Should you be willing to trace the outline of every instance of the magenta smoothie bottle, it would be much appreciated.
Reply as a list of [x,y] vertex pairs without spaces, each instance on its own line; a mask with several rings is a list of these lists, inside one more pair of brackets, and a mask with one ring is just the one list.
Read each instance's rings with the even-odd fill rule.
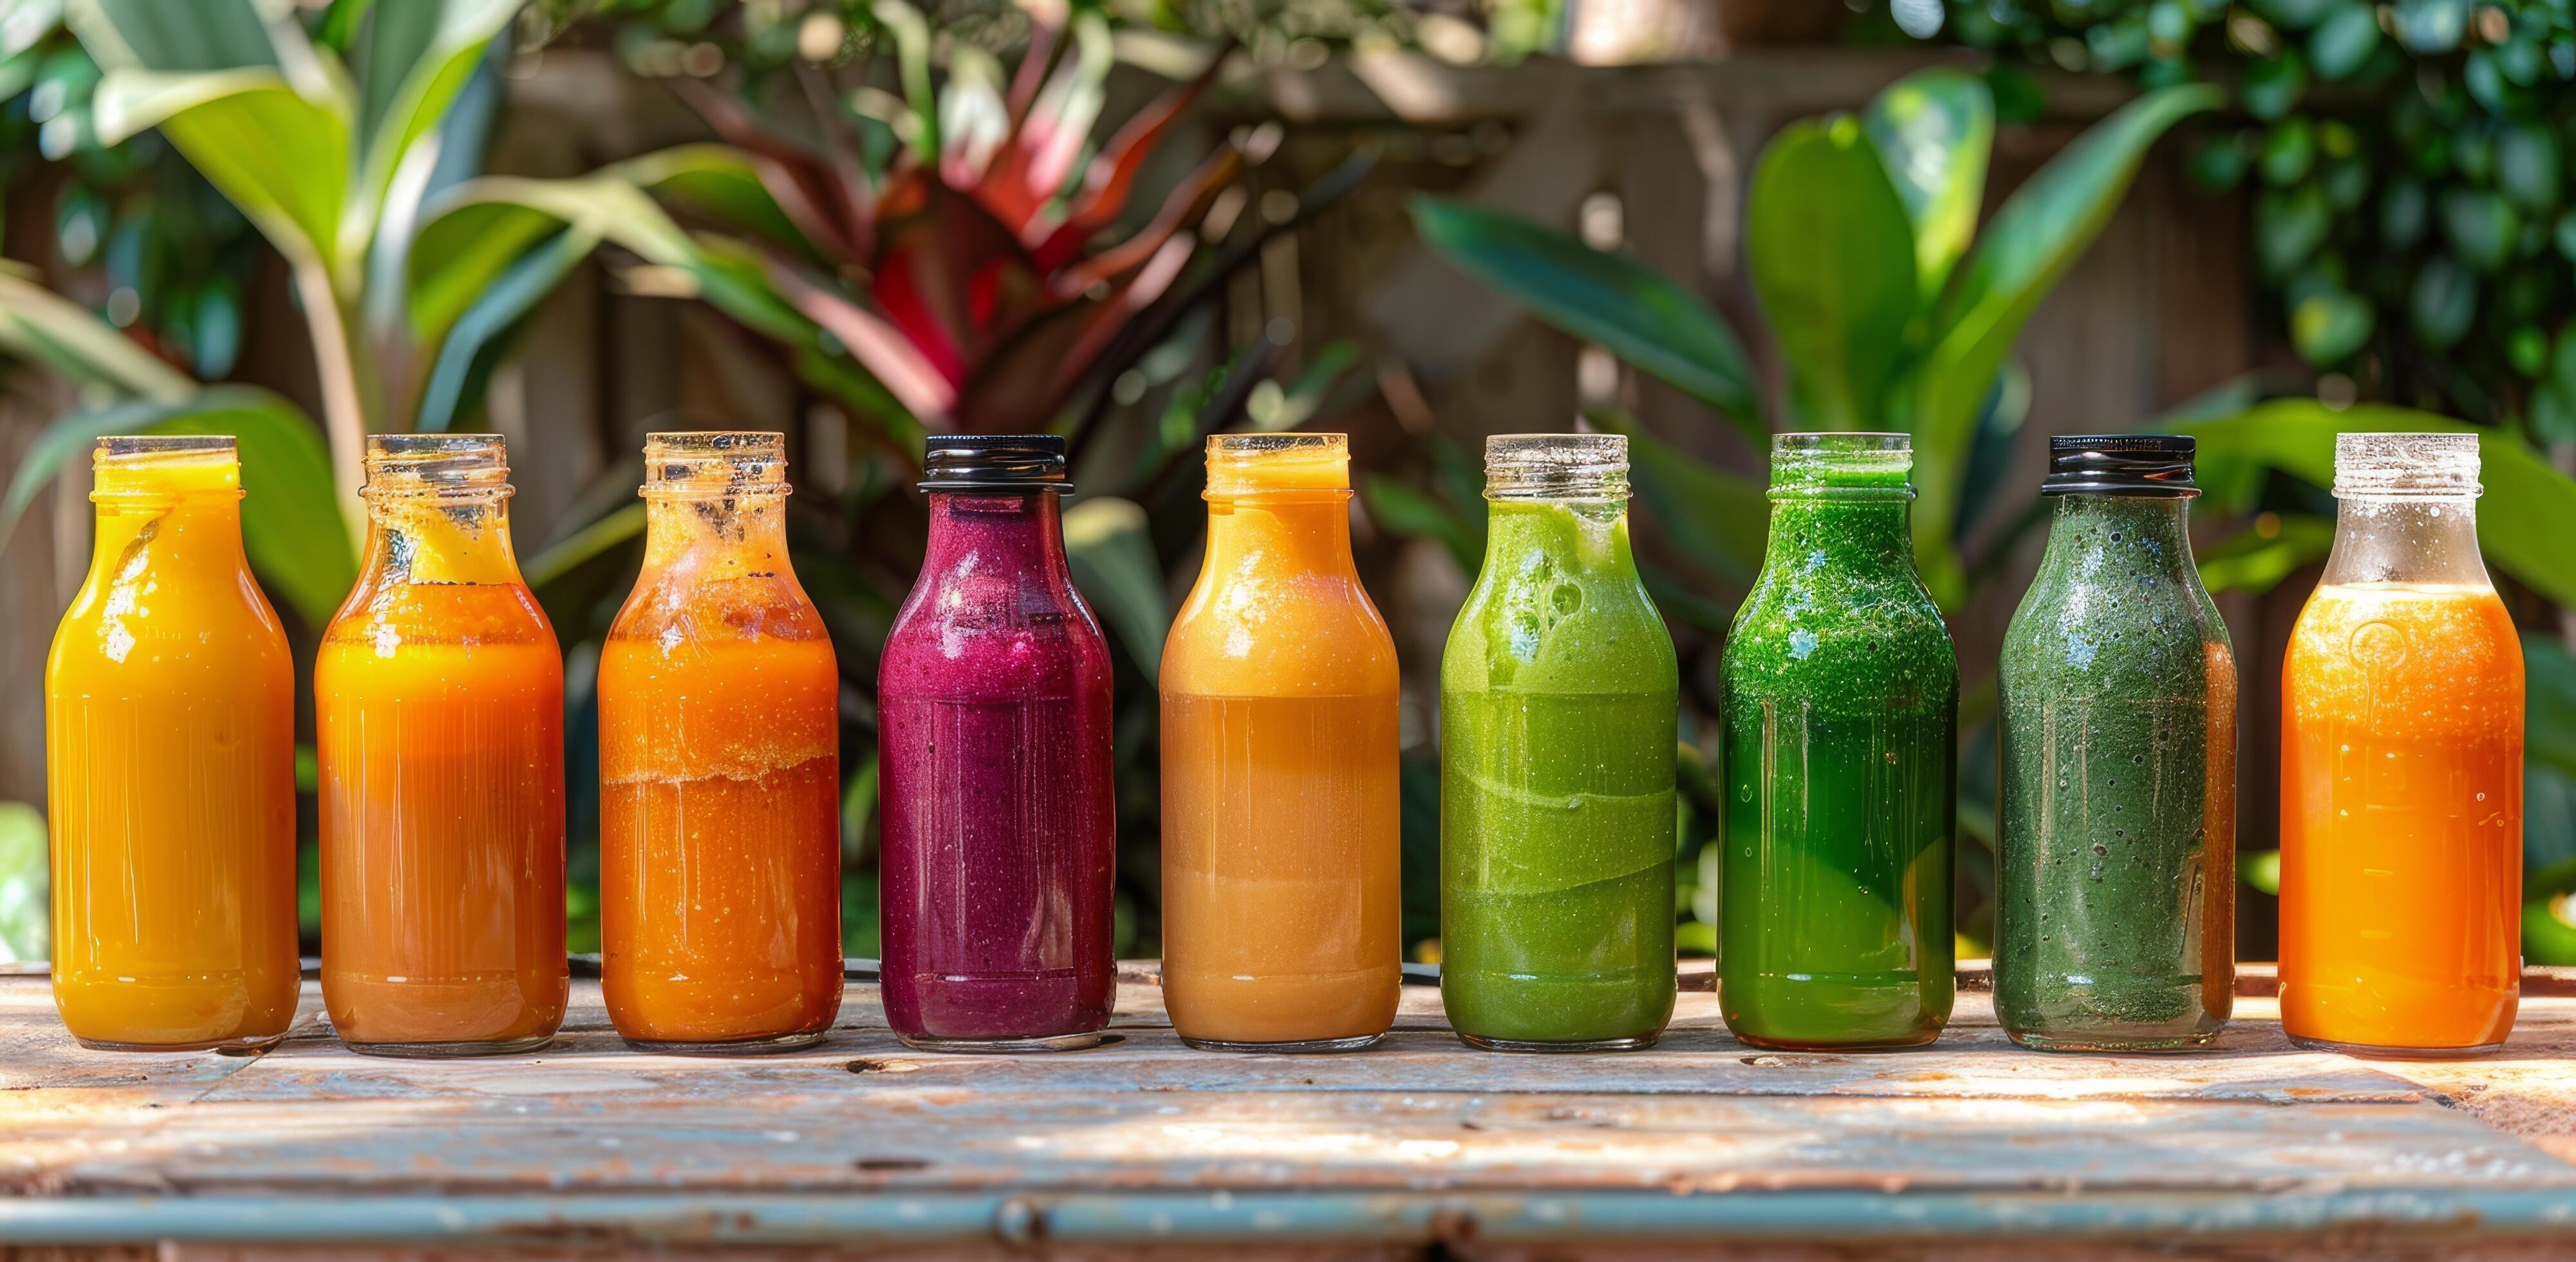
[[1063,439],[1050,435],[932,437],[927,442],[928,544],[922,572],[890,631],[879,677],[882,816],[882,992],[889,1023],[905,1044],[933,1051],[1063,1050],[1097,1044],[1112,1012],[1115,828],[1112,774],[1112,672],[1104,635],[1072,584],[1061,532],[1058,495],[1069,490]]

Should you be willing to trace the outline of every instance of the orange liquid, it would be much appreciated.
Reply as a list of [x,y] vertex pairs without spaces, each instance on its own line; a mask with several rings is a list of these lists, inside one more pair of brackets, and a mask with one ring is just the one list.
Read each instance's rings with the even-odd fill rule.
[[1319,480],[1320,492],[1255,501],[1212,498],[1208,561],[1165,646],[1161,669],[1163,988],[1173,1026],[1184,1037],[1220,1042],[1265,1043],[1353,1038],[1381,1033],[1393,1024],[1400,977],[1397,674],[1392,638],[1351,570],[1346,497]]
[[2511,1030],[2518,1003],[2523,741],[2523,665],[2515,631],[2494,592],[2485,588],[2377,583],[2320,587],[2297,622],[2285,668],[2282,831],[2280,999],[2285,1030],[2299,1038],[2372,1047],[2434,1049],[2477,1047],[2501,1042]]
[[603,986],[611,1020],[625,1037],[646,1042],[705,1043],[774,1039],[827,1030],[839,1009],[843,987],[839,875],[838,677],[831,646],[813,626],[814,638],[639,637],[622,617],[603,652],[601,672]]
[[91,1045],[170,1049],[260,1045],[283,1035],[294,1016],[298,990],[292,668],[281,625],[249,574],[240,541],[237,467],[228,451],[149,470],[101,471],[96,549],[90,574],[59,627],[46,667],[47,757],[52,858],[53,990],[65,1025]]
[[569,989],[565,949],[562,673],[552,632],[526,587],[516,582],[413,582],[372,597],[365,582],[327,635],[315,670],[323,809],[323,986],[327,1009],[341,1037],[353,1044],[513,1045],[547,1038],[560,1026]]

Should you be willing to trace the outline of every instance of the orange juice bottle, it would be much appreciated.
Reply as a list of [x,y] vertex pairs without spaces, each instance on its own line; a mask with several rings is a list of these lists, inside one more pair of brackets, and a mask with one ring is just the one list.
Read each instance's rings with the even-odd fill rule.
[[1390,632],[1358,581],[1349,542],[1348,440],[1341,434],[1272,433],[1214,435],[1207,448],[1208,533],[1203,571],[1172,627],[1161,661],[1163,988],[1173,1028],[1191,1046],[1221,1050],[1334,1051],[1367,1047],[1393,1024],[1400,979],[1397,660]]
[[842,997],[837,670],[824,625],[790,569],[784,527],[784,436],[776,433],[667,433],[647,436],[647,553],[641,575],[609,632],[599,667],[603,988],[611,1020],[631,1045],[656,1050],[787,1048],[812,1043],[827,1034]]
[[567,1000],[561,661],[551,627],[520,577],[508,531],[505,444],[494,435],[372,436],[366,458],[369,531],[360,580],[326,632],[315,675],[322,808],[323,996],[334,1027],[352,1050],[390,1055],[461,1056],[532,1050],[552,1040]]
[[2294,628],[2284,672],[2282,802],[2280,1001],[2285,1031],[2305,1046],[2383,1055],[2456,1055],[2493,1049],[2508,1037],[2518,1005],[2524,678],[2518,638],[2484,571],[2475,535],[2478,441],[2469,434],[2344,434],[2338,439],[2336,493],[2341,503],[2335,543],[2321,582]]
[[59,626],[46,665],[47,763],[52,850],[53,988],[64,1023],[84,1046],[110,1050],[252,1049],[276,1043],[294,1016],[298,993],[292,667],[280,622],[249,573],[241,539],[239,466],[232,437],[101,437],[94,453],[95,546],[91,570]]

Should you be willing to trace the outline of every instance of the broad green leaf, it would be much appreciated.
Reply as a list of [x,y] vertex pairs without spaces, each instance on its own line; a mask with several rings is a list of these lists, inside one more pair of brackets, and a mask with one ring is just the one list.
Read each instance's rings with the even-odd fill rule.
[[1983,79],[1955,69],[1937,68],[1913,73],[1880,93],[1864,111],[1864,126],[1913,225],[1917,282],[1926,305],[1937,299],[1955,265],[1973,240],[1993,143],[1995,110],[1992,92]]
[[1426,243],[1461,270],[1530,308],[1541,319],[1576,337],[1601,344],[1622,359],[1702,400],[1734,422],[1752,442],[1768,444],[1750,364],[1732,331],[1702,299],[1626,256],[1595,250],[1571,236],[1511,216],[1457,202],[1418,197],[1410,204],[1417,228]]
[[785,247],[820,263],[826,258],[776,201],[750,154],[726,145],[707,143],[680,146],[625,161],[610,169],[666,200],[723,226]]
[[532,589],[543,590],[583,564],[645,534],[647,523],[646,506],[639,501],[625,505],[533,555],[523,566],[523,579]]
[[2570,777],[2576,777],[2576,657],[2562,640],[2534,631],[2521,636],[2526,670],[2526,760],[2545,764]]
[[344,102],[303,96],[274,70],[243,70],[188,75],[118,69],[102,80],[93,107],[102,139],[110,144],[155,126],[290,259],[310,259],[332,267],[339,261],[339,235],[350,170],[350,131]]
[[2217,107],[2224,95],[2206,84],[2150,92],[2084,133],[2012,195],[1981,234],[1936,319],[1934,340],[1914,385],[1916,396],[1912,424],[1919,496],[1914,519],[1920,559],[1935,592],[1960,590],[1964,582],[1949,546],[1967,448],[1998,371],[2039,303],[2107,225],[2152,143],[2182,118]]
[[2298,569],[2323,559],[2330,550],[2334,526],[2330,519],[2303,514],[2272,519],[2268,528],[2250,528],[2199,552],[2198,565],[2205,586],[2214,594],[2234,590],[2266,593]]
[[414,419],[415,430],[442,433],[450,428],[465,401],[465,392],[478,364],[489,369],[486,353],[548,296],[556,285],[590,254],[597,240],[585,233],[567,228],[539,247],[523,255],[497,278],[454,324],[440,346]]
[[1082,501],[1064,512],[1062,528],[1066,552],[1078,588],[1113,633],[1117,635],[1146,679],[1158,677],[1160,649],[1169,631],[1171,612],[1160,566],[1153,549],[1145,510],[1130,500],[1096,496]]
[[253,0],[67,0],[63,16],[95,60],[104,68],[184,72],[222,71],[249,67],[277,68],[281,63],[268,24]]
[[1442,544],[1464,572],[1473,575],[1482,565],[1484,536],[1454,508],[1424,491],[1391,476],[1372,474],[1363,478],[1358,492],[1370,522],[1390,534],[1403,538],[1430,538]]
[[505,29],[526,0],[377,0],[370,18],[359,117],[360,132],[367,140],[359,189],[363,217],[371,221],[403,159],[421,138],[434,130],[475,69],[487,46]]
[[1631,486],[1665,537],[1717,577],[1736,583],[1747,582],[1759,571],[1767,545],[1770,512],[1766,489],[1760,484],[1694,458],[1647,434],[1632,417],[1598,408],[1586,416],[1597,428],[1629,436]]
[[1790,124],[1766,147],[1753,172],[1746,217],[1746,248],[1753,284],[1788,369],[1798,425],[1802,428],[1844,430],[1880,427],[1889,387],[1919,305],[1914,236],[1907,210],[1858,119],[1844,116]]
[[74,380],[108,387],[120,394],[167,402],[182,399],[198,387],[188,376],[156,357],[92,312],[45,289],[20,267],[0,261],[0,352],[44,365]]
[[2371,404],[2334,412],[2314,400],[2296,399],[2270,403],[2234,417],[2182,423],[2174,428],[2199,439],[2199,463],[2228,478],[2227,465],[2249,463],[2285,472],[2321,487],[2332,485],[2334,438],[2340,432],[2470,432],[2479,435],[2484,493],[2478,512],[2481,550],[2488,561],[2561,606],[2576,607],[2576,550],[2566,542],[2576,538],[2576,481],[2557,471],[2510,432],[2473,426],[2434,414]]
[[356,578],[356,558],[334,489],[329,454],[318,429],[294,404],[264,389],[220,384],[173,403],[139,401],[61,418],[47,427],[16,470],[0,505],[0,547],[34,496],[71,460],[85,457],[100,436],[128,434],[231,435],[237,439],[243,482],[242,521],[245,549],[254,568],[316,631],[326,625]]
[[49,851],[45,819],[35,807],[18,802],[0,802],[0,963],[46,960],[49,956]]

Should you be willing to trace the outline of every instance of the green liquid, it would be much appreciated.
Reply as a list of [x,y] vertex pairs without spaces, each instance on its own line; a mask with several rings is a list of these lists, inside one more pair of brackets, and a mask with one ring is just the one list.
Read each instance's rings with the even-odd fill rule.
[[1888,475],[1834,475],[1836,486],[1878,487],[1878,499],[1776,495],[1765,566],[1730,633],[1723,664],[1727,808],[1722,861],[1721,1010],[1731,1030],[1747,1043],[1792,1047],[1863,1047],[1927,1043],[1946,1023],[1953,1001],[1952,889],[1957,665],[1945,625],[1913,569],[1900,470]]
[[1498,501],[1492,504],[1486,564],[1447,641],[1442,677],[1442,990],[1449,1020],[1461,1034],[1492,1043],[1572,1043],[1652,1039],[1670,1018],[1675,990],[1673,955],[1677,669],[1669,634],[1643,589],[1630,553],[1625,519],[1615,506]]
[[2024,1043],[2053,1048],[2178,1048],[2205,1044],[2226,1021],[2232,1002],[2235,667],[2223,623],[2199,580],[2187,543],[2184,499],[2072,494],[2059,499],[2043,564],[2008,631],[2000,661],[2002,737],[1995,1002],[2001,1024]]

